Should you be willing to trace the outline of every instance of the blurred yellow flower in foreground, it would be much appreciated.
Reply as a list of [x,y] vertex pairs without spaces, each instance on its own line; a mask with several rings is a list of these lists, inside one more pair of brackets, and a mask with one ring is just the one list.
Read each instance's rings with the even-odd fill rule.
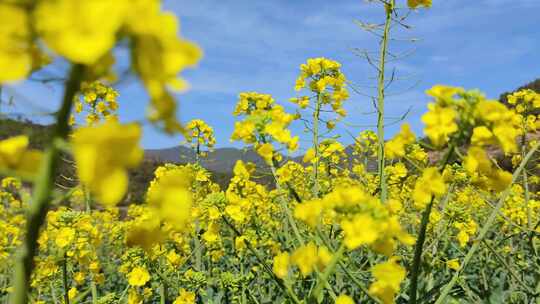
[[136,124],[131,124],[123,125],[113,121],[108,121],[95,127],[87,127],[79,129],[74,132],[72,140],[74,157],[76,162],[79,179],[84,184],[96,195],[99,201],[106,205],[113,205],[119,202],[123,198],[128,186],[128,178],[127,169],[136,167],[142,159],[143,155],[143,151],[139,146],[139,142],[141,135],[141,128]]
[[28,137],[22,135],[13,137],[0,141],[0,169],[14,171],[14,173],[24,175],[30,175],[36,173],[39,167],[42,156],[41,152],[36,150],[28,149],[29,141]]
[[30,33],[26,25],[29,19],[27,14],[24,9],[13,4],[0,3],[0,83],[8,81],[14,81],[24,79],[29,73],[32,66],[32,56],[30,52]]

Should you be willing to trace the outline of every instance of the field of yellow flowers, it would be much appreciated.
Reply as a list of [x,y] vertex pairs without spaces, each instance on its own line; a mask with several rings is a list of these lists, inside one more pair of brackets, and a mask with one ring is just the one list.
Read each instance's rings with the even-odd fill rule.
[[[198,63],[202,53],[196,44],[179,37],[176,16],[162,10],[158,0],[115,1],[73,0],[0,1],[0,84],[24,79],[59,56],[71,64],[52,136],[45,151],[32,150],[25,135],[0,140],[0,303],[177,303],[540,303],[540,214],[537,129],[540,125],[540,94],[528,89],[508,95],[508,104],[488,99],[479,91],[437,84],[425,93],[432,99],[422,119],[425,138],[418,138],[405,122],[396,136],[384,141],[384,101],[386,45],[397,8],[422,9],[431,6],[431,0],[381,0],[386,18],[381,37],[377,131],[360,131],[352,148],[352,158],[338,140],[325,137],[347,114],[343,107],[351,93],[340,63],[326,58],[311,58],[301,65],[294,88],[297,94],[290,100],[298,109],[292,114],[270,95],[256,92],[242,92],[232,113],[237,119],[231,139],[253,147],[265,162],[274,182],[272,186],[256,183],[259,168],[238,160],[228,187],[223,190],[199,162],[216,143],[212,127],[197,118],[182,126],[175,117],[177,104],[171,92],[187,87],[179,72]],[[188,165],[166,164],[156,170],[143,204],[131,204],[125,210],[116,207],[125,195],[129,183],[127,169],[136,169],[143,157],[139,124],[117,122],[118,94],[114,88],[114,47],[121,43],[130,47],[132,73],[142,82],[150,97],[148,120],[167,133],[182,133],[198,160]],[[72,157],[80,186],[68,189],[54,187],[59,163],[63,157]],[[291,123],[302,120],[311,135],[311,145],[299,163],[282,156],[299,148],[299,138],[290,131]],[[509,164],[502,166],[490,151],[499,150]],[[368,160],[377,159],[377,170],[368,169]]]

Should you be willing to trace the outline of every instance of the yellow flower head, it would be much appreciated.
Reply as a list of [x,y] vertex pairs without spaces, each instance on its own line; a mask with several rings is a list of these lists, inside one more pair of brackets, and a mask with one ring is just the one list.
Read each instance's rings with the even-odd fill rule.
[[438,104],[430,103],[428,106],[429,111],[421,117],[425,125],[424,132],[435,146],[440,147],[447,143],[449,139],[449,136],[458,131],[458,127],[455,121],[457,117],[457,112],[452,108],[448,107],[444,107]]
[[173,168],[170,170],[165,171],[152,182],[148,190],[147,197],[148,203],[158,216],[177,230],[181,231],[185,230],[188,226],[189,221],[191,217],[192,195],[189,188],[193,179],[188,174],[186,169],[182,168]]
[[508,187],[512,180],[512,174],[496,167],[490,159],[484,149],[474,146],[469,148],[467,155],[464,160],[464,167],[469,174],[473,177],[473,182],[480,187],[490,189],[497,191],[502,191]]
[[273,155],[273,148],[272,144],[268,143],[267,143],[260,145],[257,149],[257,153],[264,159],[266,163],[270,164],[272,163]]
[[399,291],[401,282],[405,279],[406,272],[404,268],[397,263],[397,258],[393,257],[387,261],[372,267],[371,271],[376,280],[376,281],[371,284],[369,288],[369,293],[378,298],[385,304],[394,303],[394,296]]
[[135,124],[122,125],[114,121],[108,121],[98,126],[81,128],[75,131],[72,138],[74,157],[77,164],[77,170],[80,181],[88,187],[98,198],[104,205],[113,205],[119,202],[125,194],[128,184],[128,180],[127,169],[136,167],[142,159],[143,153],[142,149],[138,145],[141,135],[141,130],[139,126]]
[[57,0],[53,1],[39,1],[35,10],[36,29],[47,45],[56,52],[72,61],[87,64],[93,64],[114,46],[117,32],[123,24],[129,5],[129,1],[85,0],[81,1],[67,0]]
[[446,266],[450,269],[454,270],[458,270],[460,266],[459,260],[457,259],[452,259],[447,261],[446,262]]
[[412,195],[414,202],[416,207],[420,209],[424,208],[430,201],[432,198],[432,196],[439,197],[445,194],[447,188],[442,176],[435,167],[430,167],[425,169],[422,175],[416,182]]
[[287,277],[290,260],[289,253],[287,252],[282,252],[280,253],[274,257],[273,268],[273,272],[275,273],[278,278],[283,279]]
[[4,169],[13,170],[15,173],[23,175],[31,175],[36,173],[39,168],[42,155],[40,151],[28,149],[29,141],[28,137],[23,135],[13,137],[0,141],[0,169]]
[[10,2],[2,2],[0,5],[0,83],[24,79],[30,73],[32,66],[32,61],[30,31],[28,27],[29,21],[29,17],[23,7]]
[[385,153],[389,159],[405,156],[405,146],[411,144],[415,142],[416,138],[415,134],[411,131],[410,126],[407,122],[401,126],[400,132],[392,139],[385,143]]
[[142,267],[138,266],[140,267],[136,267],[127,275],[129,285],[134,286],[144,286],[150,279],[150,275],[146,269],[146,268]]
[[343,295],[338,296],[335,301],[335,304],[353,304],[355,303],[353,299],[350,296],[342,294]]
[[432,6],[432,0],[407,0],[407,5],[408,3],[409,8],[414,9],[418,7],[423,7],[421,6],[428,8]]
[[351,220],[346,220],[341,223],[342,228],[345,234],[345,237],[344,241],[346,246],[351,250],[355,249],[365,244],[372,244],[378,238],[381,231],[380,227],[377,222],[371,216],[364,214],[359,214]]
[[194,292],[188,291],[183,288],[181,288],[178,296],[173,303],[174,304],[195,304],[195,300],[196,296]]
[[69,227],[61,227],[63,228],[59,229],[58,233],[56,234],[55,243],[59,248],[64,248],[71,244],[75,238],[76,232],[73,228]]

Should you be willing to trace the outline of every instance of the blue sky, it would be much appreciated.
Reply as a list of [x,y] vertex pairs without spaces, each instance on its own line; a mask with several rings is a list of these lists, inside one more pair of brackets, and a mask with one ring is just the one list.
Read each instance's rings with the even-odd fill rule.
[[[378,46],[375,37],[361,30],[353,21],[382,22],[383,14],[379,5],[359,0],[295,0],[251,1],[169,0],[163,6],[179,15],[182,36],[198,43],[204,49],[204,57],[198,67],[183,74],[191,85],[190,91],[177,95],[180,105],[179,116],[182,121],[198,118],[204,119],[215,128],[218,147],[241,146],[229,141],[234,122],[232,112],[239,93],[243,91],[256,91],[272,94],[278,102],[288,104],[288,99],[296,94],[292,88],[300,66],[307,58],[324,56],[341,62],[346,78],[370,91],[366,86],[374,85],[374,71],[369,68],[365,60],[354,55],[353,48],[377,50]],[[400,116],[411,108],[408,120],[417,134],[421,134],[420,117],[425,110],[428,99],[423,92],[434,84],[446,84],[481,89],[491,98],[540,77],[540,33],[537,14],[540,8],[540,0],[435,0],[432,9],[414,11],[406,22],[413,27],[409,31],[397,30],[394,37],[406,39],[417,38],[417,42],[392,41],[391,50],[398,52],[415,49],[413,54],[394,64],[400,77],[404,79],[389,93],[400,93],[387,98],[388,118]],[[16,105],[8,111],[25,113],[33,120],[48,121],[42,114],[53,109],[58,103],[61,90],[54,85],[26,82],[6,88],[3,97],[13,96]],[[338,129],[344,142],[352,142],[346,131],[356,134],[366,126],[373,125],[376,116],[367,113],[373,111],[369,98],[352,93],[346,107],[350,115]],[[140,85],[134,81],[119,87],[122,122],[143,119],[148,98]],[[162,134],[146,124],[143,142],[144,148],[163,148],[179,144],[183,139]],[[293,132],[302,137],[302,125],[293,126]],[[387,127],[390,137],[398,128],[398,124]]]

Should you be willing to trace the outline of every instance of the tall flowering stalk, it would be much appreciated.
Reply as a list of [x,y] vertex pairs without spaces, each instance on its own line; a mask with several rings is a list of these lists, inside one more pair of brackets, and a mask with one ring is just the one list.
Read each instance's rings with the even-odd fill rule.
[[387,182],[385,174],[385,149],[384,145],[385,127],[384,117],[385,97],[385,91],[386,85],[385,81],[386,65],[386,58],[388,51],[388,44],[390,32],[390,28],[392,23],[392,15],[394,14],[395,0],[390,1],[385,3],[385,11],[386,15],[384,28],[380,44],[378,76],[377,92],[378,90],[377,101],[377,129],[378,147],[377,151],[378,163],[378,169],[380,193],[380,198],[383,203],[387,200]]

